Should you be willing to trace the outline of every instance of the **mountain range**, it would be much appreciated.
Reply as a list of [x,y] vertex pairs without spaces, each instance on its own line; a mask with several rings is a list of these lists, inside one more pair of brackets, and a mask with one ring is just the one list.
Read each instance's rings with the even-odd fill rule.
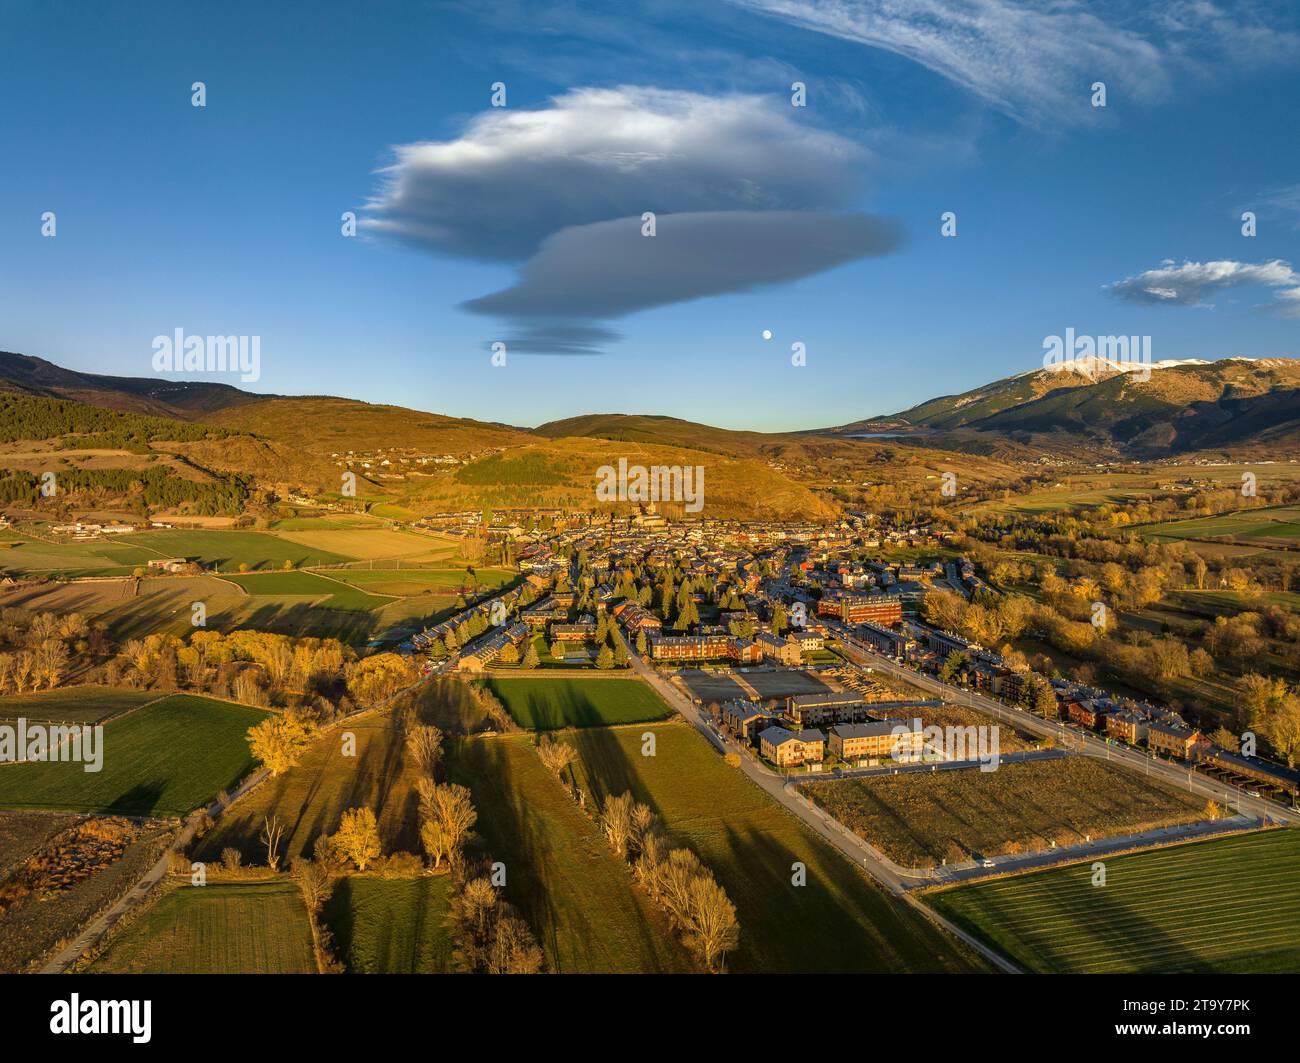
[[[592,470],[625,456],[631,463],[707,466],[709,512],[727,516],[829,517],[874,484],[932,479],[958,462],[970,479],[1011,480],[1020,463],[1050,457],[1092,461],[1149,460],[1190,456],[1275,460],[1300,454],[1300,360],[1280,359],[1165,362],[1142,368],[1091,359],[1023,373],[956,395],[938,397],[891,416],[878,416],[823,429],[780,433],[737,431],[658,415],[588,414],[525,428],[337,397],[257,395],[227,384],[88,374],[25,355],[0,352],[0,390],[221,428],[222,435],[152,445],[193,470],[245,474],[262,484],[316,491],[336,490],[346,454],[369,455],[397,449],[460,459],[398,476],[359,469],[368,491],[416,509],[464,505],[592,505]],[[25,439],[21,425],[7,429],[14,440]]]

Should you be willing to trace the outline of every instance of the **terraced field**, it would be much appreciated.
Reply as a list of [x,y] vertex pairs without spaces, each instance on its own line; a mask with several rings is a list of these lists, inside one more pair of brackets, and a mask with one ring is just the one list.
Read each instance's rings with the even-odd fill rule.
[[1275,973],[1300,971],[1300,829],[1288,829],[1215,840],[1107,859],[1105,886],[1094,885],[1091,862],[927,893],[924,899],[940,912],[1003,951],[1025,969],[1040,972],[1085,973]]

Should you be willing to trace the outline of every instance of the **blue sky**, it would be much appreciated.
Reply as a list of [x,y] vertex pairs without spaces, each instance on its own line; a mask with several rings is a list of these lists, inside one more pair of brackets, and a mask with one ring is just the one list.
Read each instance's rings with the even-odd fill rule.
[[[1300,213],[1300,22],[1275,4],[1036,5],[994,0],[919,0],[902,15],[875,0],[750,0],[704,3],[260,5],[0,4],[0,141],[7,149],[0,173],[0,347],[92,372],[149,376],[152,337],[173,332],[261,336],[263,392],[336,394],[524,426],[587,412],[663,413],[730,427],[776,430],[846,423],[1039,366],[1048,334],[1150,334],[1155,359],[1297,356]],[[528,352],[556,332],[581,334],[582,355]],[[653,246],[626,224],[645,202],[661,215]],[[358,238],[339,234],[344,210],[362,216]],[[488,344],[508,339],[507,366],[490,365]],[[1241,236],[1241,211],[1258,213],[1258,236]],[[807,107],[790,107],[790,84],[807,84]],[[1090,106],[1091,83],[1107,83],[1107,107]],[[957,237],[939,235],[944,210],[957,213]],[[192,82],[206,82],[207,107],[190,106]],[[490,107],[492,83],[506,84],[507,107]],[[44,211],[56,212],[57,237],[40,235]],[[806,344],[807,366],[790,366],[793,341]],[[538,305],[565,310],[539,321]]]

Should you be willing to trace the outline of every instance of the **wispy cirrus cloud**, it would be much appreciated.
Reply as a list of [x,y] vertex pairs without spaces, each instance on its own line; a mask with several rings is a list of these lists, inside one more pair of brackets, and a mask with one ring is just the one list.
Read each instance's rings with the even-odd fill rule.
[[906,57],[964,88],[1019,122],[1042,127],[1075,124],[1090,116],[1089,85],[1098,80],[1140,102],[1153,102],[1167,96],[1178,74],[1196,75],[1238,67],[1296,61],[1300,41],[1293,16],[1275,7],[1262,11],[1249,1],[1234,5],[1231,12],[1205,0],[1145,4],[1104,2],[985,0],[730,0],[735,6],[781,19],[790,24]]
[[1216,293],[1243,286],[1261,286],[1274,289],[1275,302],[1272,307],[1286,317],[1300,316],[1300,275],[1287,262],[1276,260],[1256,264],[1225,260],[1176,264],[1167,259],[1160,267],[1107,285],[1106,289],[1122,299],[1142,304],[1193,307],[1209,307],[1208,298]]
[[[863,256],[885,254],[899,244],[900,230],[887,222],[846,210],[858,193],[872,156],[864,148],[839,135],[793,119],[788,100],[741,94],[710,96],[692,92],[628,87],[572,90],[537,110],[495,109],[475,119],[457,139],[398,146],[393,164],[381,171],[381,189],[365,206],[362,231],[437,253],[521,265],[517,284],[465,304],[468,311],[505,318],[514,328],[512,350],[539,353],[595,353],[617,335],[604,322],[639,310],[796,279]],[[656,214],[656,236],[642,236],[642,214]]]

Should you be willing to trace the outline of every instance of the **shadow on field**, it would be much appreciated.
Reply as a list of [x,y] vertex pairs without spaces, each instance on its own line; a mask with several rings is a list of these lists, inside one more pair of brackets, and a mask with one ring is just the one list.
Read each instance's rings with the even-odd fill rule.
[[136,815],[148,815],[153,813],[161,799],[165,784],[165,780],[152,780],[148,782],[138,783],[106,805],[102,811]]

